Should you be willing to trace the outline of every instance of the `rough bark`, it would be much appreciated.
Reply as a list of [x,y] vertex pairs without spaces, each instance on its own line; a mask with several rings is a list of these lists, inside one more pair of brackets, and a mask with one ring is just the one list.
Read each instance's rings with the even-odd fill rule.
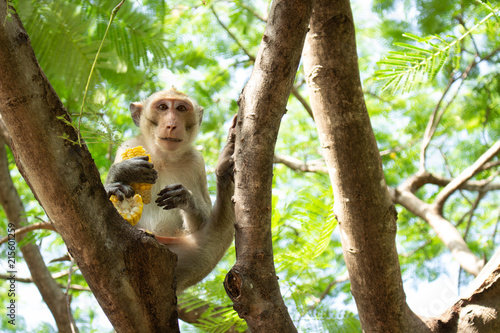
[[339,224],[343,251],[351,282],[351,290],[356,302],[363,330],[367,332],[419,332],[428,330],[423,323],[407,306],[403,289],[395,241],[397,212],[387,190],[380,157],[364,100],[359,74],[355,40],[355,30],[349,0],[315,0],[304,55],[304,66],[309,89],[311,103],[324,155],[333,187],[335,201],[334,208]]
[[236,228],[235,241],[237,262],[226,277],[225,284],[226,291],[234,303],[234,307],[240,316],[245,319],[252,332],[292,332],[296,331],[281,296],[273,261],[271,226],[273,155],[278,131],[299,63],[310,14],[311,1],[279,0],[273,2],[267,24],[252,74],[240,97],[235,152],[235,198]]
[[495,333],[500,332],[500,322],[499,318],[500,304],[500,268],[498,265],[498,259],[494,260],[496,267],[494,270],[488,270],[489,274],[485,274],[486,276],[481,278],[482,284],[467,297],[462,298],[440,316],[427,319],[427,324],[431,332],[442,333],[469,332],[474,333],[478,332],[483,333]]
[[[28,37],[17,15],[0,26],[0,114],[12,139],[11,144],[18,167],[57,230],[62,237],[99,303],[117,331],[122,332],[178,331],[176,304],[172,273],[176,257],[153,239],[128,225],[119,215],[107,198],[97,169],[87,148],[73,143],[78,141],[76,131],[62,119],[69,120],[69,116],[38,64]],[[0,0],[0,21],[4,22],[7,5],[5,0]]]

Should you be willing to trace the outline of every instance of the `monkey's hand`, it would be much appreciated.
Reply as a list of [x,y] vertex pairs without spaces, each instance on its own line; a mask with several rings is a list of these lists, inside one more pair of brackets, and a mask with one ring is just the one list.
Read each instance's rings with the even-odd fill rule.
[[158,193],[158,197],[155,202],[156,202],[158,206],[163,208],[164,210],[168,210],[176,208],[180,208],[184,210],[191,210],[196,206],[193,193],[187,189],[181,184],[172,184],[167,186]]
[[152,163],[148,162],[148,156],[139,156],[141,157],[136,157],[119,162],[112,165],[108,173],[106,184],[119,183],[128,185],[132,183],[143,183],[154,184],[158,176],[156,171]]
[[126,198],[132,197],[135,193],[134,189],[129,185],[122,184],[122,183],[117,182],[115,183],[107,184],[106,183],[105,188],[108,198],[112,196],[110,195],[114,195],[121,201],[122,201]]
[[219,157],[218,164],[216,168],[216,174],[218,177],[222,177],[229,176],[234,182],[234,157],[236,129],[235,129],[237,121],[237,114],[233,118],[232,124],[229,129],[228,134],[227,142],[224,148]]

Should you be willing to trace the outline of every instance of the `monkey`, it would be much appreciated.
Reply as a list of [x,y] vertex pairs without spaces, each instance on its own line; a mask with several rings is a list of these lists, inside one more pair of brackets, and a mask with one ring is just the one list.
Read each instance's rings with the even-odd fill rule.
[[[115,195],[121,200],[135,195],[130,183],[153,183],[151,203],[144,206],[142,215],[136,227],[152,233],[159,242],[165,245],[179,257],[174,273],[177,284],[177,294],[197,283],[210,273],[222,257],[233,240],[235,215],[232,200],[234,193],[234,163],[233,158],[235,137],[236,115],[229,130],[228,140],[220,156],[216,169],[217,189],[216,199],[213,208],[208,190],[204,158],[193,146],[202,121],[203,108],[188,95],[173,89],[156,92],[142,102],[132,103],[130,107],[131,116],[135,125],[141,130],[139,135],[126,141],[118,148],[115,160],[108,173],[105,183],[105,188],[108,196]],[[137,157],[122,161],[120,157],[126,148],[141,146],[150,154],[151,162],[145,157]]]

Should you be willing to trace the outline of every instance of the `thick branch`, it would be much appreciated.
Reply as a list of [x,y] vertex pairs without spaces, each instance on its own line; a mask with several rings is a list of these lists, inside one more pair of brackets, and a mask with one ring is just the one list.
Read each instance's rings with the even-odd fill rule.
[[399,188],[395,189],[389,188],[392,200],[396,203],[403,206],[411,212],[425,221],[431,226],[444,244],[451,252],[453,256],[464,270],[473,275],[477,276],[484,265],[484,261],[472,253],[468,246],[457,229],[453,225],[434,210],[431,205],[424,202],[407,189],[403,188]]
[[[404,188],[414,193],[423,186],[427,184],[432,184],[437,185],[441,187],[445,187],[451,183],[455,179],[451,179],[423,171],[411,176],[399,187]],[[459,185],[457,189],[461,190],[474,191],[487,192],[489,191],[500,190],[500,183],[491,183],[492,179],[483,179],[485,180],[473,181],[466,181]],[[485,170],[482,169],[478,171]]]
[[[102,308],[118,332],[177,331],[176,298],[173,286],[173,269],[176,257],[152,238],[138,231],[125,222],[116,211],[107,197],[97,169],[89,152],[86,147],[72,144],[79,141],[74,128],[68,125],[69,116],[38,64],[28,36],[16,14],[0,26],[0,104],[0,113],[12,140],[12,147],[18,168],[63,239]],[[0,0],[0,13],[6,13],[6,0]]]
[[462,171],[462,173],[457,177],[452,180],[437,196],[433,204],[433,208],[441,215],[444,204],[449,197],[463,184],[469,179],[474,176],[477,172],[481,171],[483,166],[487,162],[500,152],[500,139],[478,159],[474,164]]
[[411,311],[405,301],[395,240],[397,214],[385,184],[380,155],[366,108],[360,80],[353,19],[349,0],[316,0],[304,51],[304,67],[309,88],[311,105],[333,187],[335,200],[334,211],[339,222],[343,251],[351,282],[351,289],[356,302],[363,330],[367,332],[416,332],[425,331],[424,323]]
[[478,285],[473,284],[474,288],[470,296],[462,298],[451,307],[444,313],[436,318],[428,319],[428,325],[432,332],[469,332],[496,333],[500,331],[500,323],[498,319],[500,311],[500,274],[499,261],[492,259],[495,264],[477,279]]
[[239,104],[238,122],[236,130],[235,165],[235,195],[236,229],[235,239],[237,262],[227,275],[224,285],[228,294],[234,303],[234,307],[240,316],[246,320],[251,331],[260,332],[292,332],[296,331],[282,299],[274,267],[271,228],[271,222],[273,163],[273,154],[281,119],[285,112],[288,98],[299,63],[310,14],[311,1],[283,0],[273,1],[268,21],[251,76],[240,97]]

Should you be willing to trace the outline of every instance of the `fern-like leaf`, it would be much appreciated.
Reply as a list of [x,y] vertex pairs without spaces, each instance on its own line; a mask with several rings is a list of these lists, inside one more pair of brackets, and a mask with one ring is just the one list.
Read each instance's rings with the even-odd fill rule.
[[405,37],[409,38],[419,43],[424,43],[427,48],[422,47],[407,43],[394,43],[404,51],[391,51],[386,58],[377,63],[382,69],[375,72],[376,79],[381,80],[388,80],[382,89],[384,90],[391,88],[393,92],[398,90],[409,91],[416,84],[423,82],[426,76],[430,80],[434,79],[446,62],[449,57],[450,49],[457,43],[457,39],[448,41],[438,36],[423,38],[409,34],[405,34]]
[[[387,80],[382,89],[384,91],[391,88],[393,93],[398,90],[409,91],[416,85],[428,80],[433,80],[441,70],[449,59],[452,58],[454,67],[458,68],[460,63],[461,41],[490,18],[497,15],[498,7],[493,7],[489,2],[485,3],[482,2],[491,12],[479,22],[459,37],[451,36],[442,37],[437,35],[422,37],[408,33],[404,34],[403,36],[413,41],[416,45],[408,43],[394,43],[394,45],[402,49],[402,51],[390,51],[385,59],[378,62],[381,69],[376,71],[374,75],[376,80]],[[453,57],[449,56],[453,53]]]
[[333,211],[329,215],[327,222],[323,224],[323,227],[319,234],[318,238],[316,240],[312,258],[313,259],[320,255],[327,249],[330,242],[331,237],[332,233],[337,225],[337,221],[334,216]]

